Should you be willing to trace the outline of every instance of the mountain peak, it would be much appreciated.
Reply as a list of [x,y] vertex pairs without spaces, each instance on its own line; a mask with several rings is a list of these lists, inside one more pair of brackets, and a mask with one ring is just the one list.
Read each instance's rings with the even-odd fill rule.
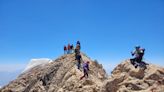
[[60,57],[53,61],[53,62],[45,64],[42,66],[36,66],[31,69],[28,71],[22,74],[15,80],[11,82],[0,90],[2,92],[164,92],[164,68],[151,64],[147,65],[147,68],[145,69],[140,68],[136,68],[131,64],[129,60],[127,60],[121,63],[118,66],[117,65],[108,78],[107,75],[101,64],[100,64],[96,61],[91,60],[88,56],[82,53],[81,53],[83,61],[89,61],[90,63],[89,68],[90,66],[89,77],[82,80],[80,80],[80,77],[83,76],[83,69],[77,69],[75,57],[75,54],[67,54]]
[[90,61],[90,66],[89,77],[88,79],[80,80],[80,77],[83,76],[83,71],[82,69],[78,70],[76,66],[75,54],[70,54],[64,55],[53,61],[55,62],[48,63],[43,66],[37,66],[26,72],[20,75],[17,79],[13,81],[8,85],[2,88],[4,89],[0,90],[3,92],[9,91],[14,92],[16,91],[21,92],[30,92],[37,91],[46,92],[44,91],[52,92],[71,91],[71,90],[75,92],[77,90],[81,90],[81,92],[84,92],[84,89],[88,91],[89,90],[99,90],[100,87],[103,82],[106,78],[106,74],[104,68],[103,70],[102,65],[98,64],[98,62],[93,61],[84,54],[82,53],[83,62],[84,61]]

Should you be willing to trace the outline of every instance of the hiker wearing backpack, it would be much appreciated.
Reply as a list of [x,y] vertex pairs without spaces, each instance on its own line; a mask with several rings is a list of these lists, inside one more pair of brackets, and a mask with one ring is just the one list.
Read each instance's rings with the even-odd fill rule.
[[84,75],[79,79],[81,80],[85,77],[89,78],[88,77],[89,65],[89,61],[88,61],[84,63],[83,64],[83,71]]
[[80,70],[81,65],[82,57],[80,53],[79,52],[76,56],[75,54],[75,60],[77,60],[77,68]]
[[64,54],[67,54],[67,48],[68,47],[64,46]]
[[[139,66],[136,64],[140,64],[144,62],[142,60],[144,55],[145,49],[140,47],[141,46],[135,46],[135,50],[132,52],[131,53],[133,57],[134,55],[134,58],[129,60],[131,61],[131,62],[135,67],[136,68]],[[146,63],[145,62],[145,64],[146,64]]]
[[80,53],[80,49],[79,45],[76,45],[75,52],[75,56],[76,56]]
[[78,43],[76,46],[76,49],[80,50],[80,45]]

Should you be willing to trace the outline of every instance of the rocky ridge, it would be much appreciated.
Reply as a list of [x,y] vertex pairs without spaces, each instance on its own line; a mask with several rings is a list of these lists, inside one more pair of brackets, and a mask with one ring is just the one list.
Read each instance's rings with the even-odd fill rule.
[[80,79],[80,78],[83,74],[82,69],[80,70],[77,69],[76,64],[75,55],[73,54],[69,54],[60,57],[52,62],[44,65],[45,66],[37,66],[26,72],[22,74],[15,80],[11,82],[7,85],[0,89],[0,92],[164,92],[164,68],[152,64],[148,64],[147,69],[136,68],[127,60],[121,63],[114,69],[109,77],[107,75],[101,64],[97,62],[92,60],[84,54],[82,54],[83,61],[90,61],[90,65],[89,78],[81,80]]
[[89,74],[90,72],[89,78],[84,80],[80,80],[80,77],[84,75],[83,74],[82,69],[80,70],[77,69],[76,64],[75,55],[73,54],[70,54],[62,56],[61,57],[50,63],[43,66],[39,66],[35,67],[28,71],[22,74],[15,80],[11,82],[6,86],[1,89],[1,92],[96,92],[93,90],[99,91],[101,86],[103,82],[106,78],[106,74],[105,71],[100,64],[89,59],[86,55],[82,54],[82,57],[84,61],[91,61],[90,70]]

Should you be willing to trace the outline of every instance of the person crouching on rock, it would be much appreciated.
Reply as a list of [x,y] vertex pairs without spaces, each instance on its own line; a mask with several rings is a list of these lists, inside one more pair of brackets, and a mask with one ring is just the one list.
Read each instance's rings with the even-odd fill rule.
[[81,80],[85,77],[89,78],[88,77],[89,65],[89,61],[88,61],[84,63],[83,64],[83,71],[84,75],[79,79]]
[[136,56],[132,59],[130,59],[131,62],[135,67],[136,68],[139,66],[135,64],[137,63],[140,64],[142,63],[142,61],[144,55],[145,49],[140,48],[140,46],[136,46],[135,49],[135,51],[131,52],[132,56]]

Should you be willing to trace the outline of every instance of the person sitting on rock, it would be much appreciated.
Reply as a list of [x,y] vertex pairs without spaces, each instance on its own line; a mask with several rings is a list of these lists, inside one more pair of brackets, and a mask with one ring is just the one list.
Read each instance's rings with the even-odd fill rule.
[[81,80],[85,77],[89,78],[88,77],[89,65],[89,61],[88,61],[84,63],[83,64],[83,71],[84,75],[79,79]]
[[77,66],[79,70],[80,70],[82,58],[80,53],[75,56],[75,60],[77,60]]
[[139,47],[141,46],[136,46],[134,51],[130,53],[133,55],[131,56],[136,56],[132,59],[130,59],[131,62],[135,67],[136,68],[139,66],[135,63],[141,64],[142,62],[142,60],[144,55],[145,49],[141,48]]

